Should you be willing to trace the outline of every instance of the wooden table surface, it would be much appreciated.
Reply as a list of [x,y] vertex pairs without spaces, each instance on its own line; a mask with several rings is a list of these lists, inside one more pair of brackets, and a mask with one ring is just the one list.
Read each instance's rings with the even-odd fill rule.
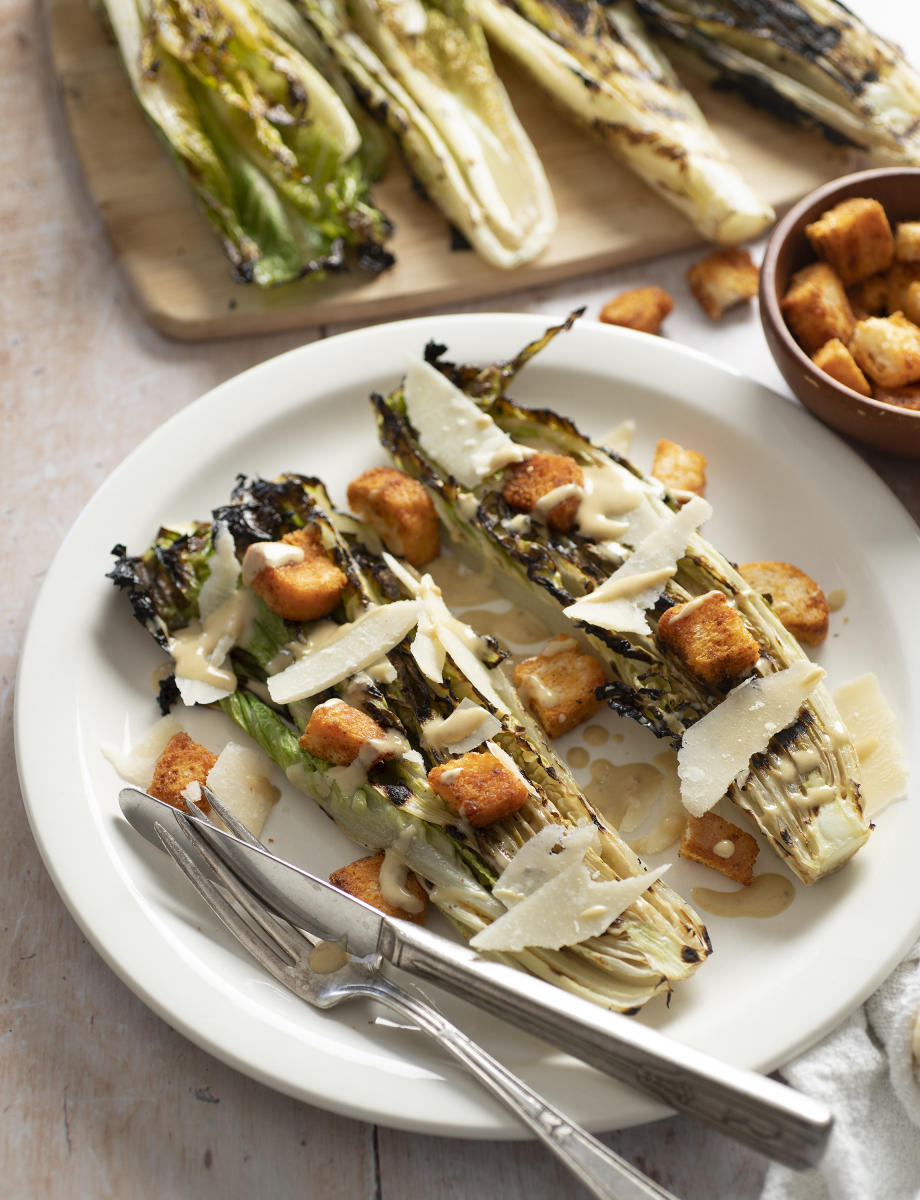
[[[543,1150],[528,1142],[468,1143],[398,1132],[331,1115],[275,1093],[226,1067],[171,1030],[116,978],[79,932],[44,870],[21,807],[12,742],[14,680],[22,637],[44,572],[81,507],[125,454],[171,414],[214,385],[256,362],[337,329],[330,328],[199,344],[172,343],[149,328],[127,288],[83,186],[60,113],[37,11],[24,0],[0,0],[0,181],[0,241],[5,278],[0,298],[5,535],[0,543],[2,726],[0,749],[4,861],[0,887],[4,947],[0,1037],[0,1194],[6,1197],[216,1198],[259,1194],[272,1198],[476,1200],[483,1195],[561,1200],[581,1194]],[[678,303],[667,334],[741,368],[781,392],[786,391],[767,353],[754,310],[733,314],[717,329],[697,314],[681,277],[691,254],[467,308],[535,311],[555,316],[584,301],[592,318],[605,297],[637,281],[670,286]],[[681,1118],[607,1135],[605,1140],[685,1199],[758,1197],[765,1169],[763,1160]],[[865,457],[920,522],[920,466],[873,454]],[[920,62],[920,18],[904,18],[897,0],[874,4],[875,23],[907,44]],[[56,712],[48,699],[48,752],[53,752]]]

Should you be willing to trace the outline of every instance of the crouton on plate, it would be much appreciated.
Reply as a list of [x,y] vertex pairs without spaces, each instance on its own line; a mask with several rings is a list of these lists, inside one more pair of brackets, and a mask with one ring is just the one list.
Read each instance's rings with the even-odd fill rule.
[[381,871],[384,867],[385,855],[381,853],[359,859],[331,873],[329,879],[333,886],[354,896],[389,916],[410,920],[418,924],[424,923],[427,896],[418,879],[412,872],[406,872],[404,882],[400,881],[402,887],[413,899],[411,910],[397,905],[386,899],[381,888]]
[[714,691],[726,691],[752,669],[760,655],[760,648],[747,629],[741,617],[722,592],[714,590],[682,604],[674,605],[663,613],[658,622],[657,636],[660,643],[683,661],[689,671]]
[[657,444],[651,471],[652,475],[671,490],[689,492],[703,497],[706,483],[706,457],[699,452],[685,447],[666,439],[660,439]]
[[347,495],[349,507],[360,518],[368,522],[380,536],[388,550],[417,567],[423,566],[440,554],[440,531],[438,518],[432,499],[422,484],[403,472],[391,467],[376,467],[366,471],[348,484]]
[[347,577],[330,558],[317,532],[304,527],[282,537],[281,542],[302,552],[302,560],[283,565],[266,567],[253,577],[251,586],[273,612],[290,621],[310,621],[326,616],[335,608],[347,584]]
[[717,813],[710,811],[700,817],[689,816],[679,848],[680,856],[711,868],[741,884],[748,885],[753,881],[753,869],[759,850],[756,840],[751,835],[721,817]]
[[396,756],[397,750],[373,744],[383,742],[388,732],[367,714],[340,700],[332,699],[316,706],[299,741],[300,746],[310,753],[333,765],[351,765],[367,746],[372,751],[369,755],[365,751],[366,767]]
[[760,592],[770,597],[774,613],[786,628],[803,644],[813,646],[822,643],[828,632],[829,610],[823,590],[812,578],[798,568],[788,563],[772,561],[743,563],[738,569],[743,578]]
[[513,771],[490,752],[473,751],[434,767],[428,774],[429,785],[451,810],[467,820],[474,827],[487,826],[505,818],[518,811],[531,795],[519,772]]
[[547,734],[554,737],[566,733],[597,712],[601,705],[594,692],[605,683],[604,671],[597,659],[581,652],[576,641],[564,634],[552,639],[538,655],[523,660],[515,667],[514,682],[524,701],[533,711]]
[[[504,476],[502,495],[510,507],[520,512],[541,512],[550,528],[562,532],[567,532],[574,526],[584,480],[582,469],[574,459],[566,455],[538,452],[525,460],[508,468]],[[561,490],[566,490],[547,511],[545,501]]]
[[[152,780],[147,790],[151,796],[185,812],[186,805],[182,793],[192,781],[205,786],[208,775],[217,761],[217,756],[202,745],[196,742],[186,732],[178,732],[171,737],[156,762]],[[203,798],[196,805],[205,812],[210,811],[210,804]]]

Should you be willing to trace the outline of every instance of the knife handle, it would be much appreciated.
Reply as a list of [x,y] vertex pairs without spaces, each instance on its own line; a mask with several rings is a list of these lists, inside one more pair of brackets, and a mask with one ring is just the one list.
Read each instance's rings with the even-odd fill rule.
[[678,1042],[619,1013],[608,1011],[513,968],[483,959],[465,947],[455,946],[416,926],[384,920],[378,951],[392,964],[514,1024],[681,1113],[694,1117],[777,1161],[799,1168],[815,1165],[823,1153],[834,1120],[826,1105],[763,1075],[735,1067]]

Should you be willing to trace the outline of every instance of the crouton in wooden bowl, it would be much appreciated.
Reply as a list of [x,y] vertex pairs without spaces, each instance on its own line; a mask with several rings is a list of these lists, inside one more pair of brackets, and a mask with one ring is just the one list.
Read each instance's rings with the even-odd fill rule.
[[804,198],[777,223],[766,249],[760,276],[760,315],[766,338],[779,369],[794,394],[817,417],[840,433],[893,454],[920,459],[920,324],[920,242],[920,169],[893,168],[862,171],[826,184]]

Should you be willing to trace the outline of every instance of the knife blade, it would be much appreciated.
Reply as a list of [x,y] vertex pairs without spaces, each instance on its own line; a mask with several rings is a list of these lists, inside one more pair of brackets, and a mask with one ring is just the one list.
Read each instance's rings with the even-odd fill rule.
[[349,953],[361,956],[373,954],[416,977],[432,983],[546,1041],[668,1106],[702,1121],[778,1161],[800,1168],[814,1165],[822,1155],[834,1120],[826,1105],[768,1077],[725,1063],[616,1012],[608,1011],[513,968],[481,957],[474,951],[408,922],[393,919],[306,871],[275,856],[259,844],[249,844],[193,814],[183,813],[131,786],[120,792],[120,806],[127,820],[147,840],[161,849],[155,822],[182,836],[182,821],[190,820],[245,882],[284,917],[311,934],[327,940],[344,941]]

